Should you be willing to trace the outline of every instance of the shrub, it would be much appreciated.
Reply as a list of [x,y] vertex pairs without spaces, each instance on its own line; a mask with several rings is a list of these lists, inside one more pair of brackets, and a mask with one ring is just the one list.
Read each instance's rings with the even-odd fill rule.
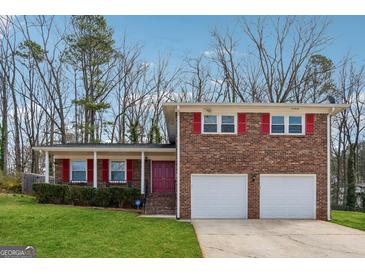
[[60,185],[41,183],[35,183],[32,187],[33,193],[36,197],[38,202],[41,203],[65,204],[68,204],[70,201],[70,190],[68,186],[69,185]]
[[5,175],[1,170],[0,173],[0,191],[3,192],[17,193],[21,193],[22,189],[21,184],[21,180],[19,175]]
[[78,186],[69,186],[70,191],[70,195],[69,200],[67,203],[69,204],[85,206],[88,206],[92,205],[92,202],[94,194],[94,189],[90,187]]
[[116,187],[114,188],[110,188],[111,196],[111,200],[110,202],[111,206],[116,207],[134,207],[134,201],[140,198],[140,192],[138,189],[134,188],[126,188]]
[[127,187],[103,188],[96,189],[86,186],[63,185],[40,183],[35,183],[33,186],[33,193],[39,203],[69,204],[75,205],[86,206],[113,207],[133,207],[135,200],[140,198],[139,189]]
[[100,207],[110,207],[114,206],[111,204],[111,196],[112,198],[111,192],[109,188],[100,188],[95,191],[92,202],[92,205]]

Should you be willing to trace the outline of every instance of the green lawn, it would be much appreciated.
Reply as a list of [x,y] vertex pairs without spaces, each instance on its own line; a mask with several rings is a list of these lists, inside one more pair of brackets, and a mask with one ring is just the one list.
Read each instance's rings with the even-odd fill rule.
[[33,197],[25,196],[0,194],[0,245],[31,245],[37,248],[37,257],[116,257],[120,258],[131,257],[202,257],[192,224],[167,219],[147,218],[140,218],[137,214],[126,212],[65,206],[37,204]]
[[338,224],[365,231],[365,213],[361,212],[343,211],[332,210],[332,222]]

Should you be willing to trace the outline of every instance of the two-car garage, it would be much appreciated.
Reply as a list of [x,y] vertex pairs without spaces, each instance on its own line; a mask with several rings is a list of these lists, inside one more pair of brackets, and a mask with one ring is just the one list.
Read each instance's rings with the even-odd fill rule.
[[[191,175],[191,218],[196,219],[246,219],[248,216],[248,178],[247,174],[236,174],[230,175],[214,174]],[[260,174],[259,190],[260,218],[265,219],[316,219],[316,176],[304,174],[297,175],[287,174]]]

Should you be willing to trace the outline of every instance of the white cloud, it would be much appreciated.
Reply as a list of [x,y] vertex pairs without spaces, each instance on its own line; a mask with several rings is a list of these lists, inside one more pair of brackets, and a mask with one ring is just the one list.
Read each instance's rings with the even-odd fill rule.
[[215,55],[215,51],[211,50],[208,50],[204,51],[203,55],[207,57],[213,57]]

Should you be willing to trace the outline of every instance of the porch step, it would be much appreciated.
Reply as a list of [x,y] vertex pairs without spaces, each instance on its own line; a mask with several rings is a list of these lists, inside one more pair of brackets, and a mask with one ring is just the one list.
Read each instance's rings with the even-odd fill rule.
[[150,215],[175,215],[176,213],[176,193],[152,193],[147,196],[146,200],[145,209],[145,214]]

